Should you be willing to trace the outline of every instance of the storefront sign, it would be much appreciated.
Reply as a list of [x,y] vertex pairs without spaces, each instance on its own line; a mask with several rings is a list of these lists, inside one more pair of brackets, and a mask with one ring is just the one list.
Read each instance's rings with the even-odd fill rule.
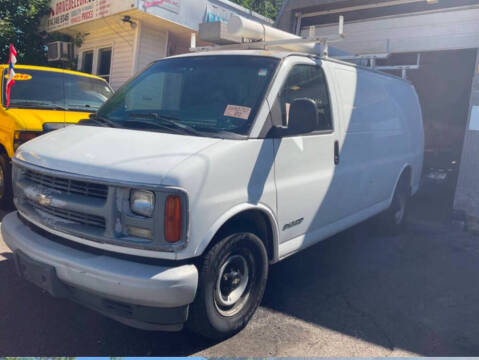
[[[222,22],[227,23],[233,14],[238,14],[244,16],[248,18],[254,19],[255,17],[250,10],[248,10],[228,1],[218,0],[207,0],[206,11],[204,19],[204,22],[208,23],[221,21]],[[262,22],[267,19],[263,18],[258,20]]]
[[51,12],[46,25],[47,31],[52,31],[71,26],[107,16],[130,9],[135,6],[136,0],[52,0],[50,7],[51,7]]
[[207,0],[138,0],[138,9],[149,14],[175,23],[193,30],[197,30],[200,23],[203,22]]
[[218,6],[214,4],[208,3],[207,6],[206,16],[205,17],[204,22],[208,23],[213,22],[221,21],[222,22],[228,22],[229,19],[232,15],[232,11],[226,9],[222,7]]
[[50,6],[51,12],[46,22],[43,26],[47,32],[57,31],[90,21],[109,16],[129,10],[139,10],[197,31],[199,24],[203,22],[214,22],[218,21],[227,22],[234,13],[238,13],[249,18],[252,17],[251,13],[247,10],[225,0],[51,0]]
[[147,12],[151,8],[162,8],[170,11],[177,14],[180,12],[181,0],[141,0],[140,3],[140,8]]

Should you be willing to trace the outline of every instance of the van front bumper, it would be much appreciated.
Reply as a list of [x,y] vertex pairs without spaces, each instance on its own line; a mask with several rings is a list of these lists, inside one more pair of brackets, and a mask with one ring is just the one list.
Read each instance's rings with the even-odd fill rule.
[[188,316],[188,305],[193,302],[198,284],[198,272],[196,267],[191,264],[170,267],[141,263],[122,258],[111,257],[107,255],[87,252],[51,240],[33,230],[19,219],[15,211],[4,218],[2,224],[2,233],[4,241],[13,252],[18,271],[21,276],[47,291],[54,296],[67,298],[93,309],[130,326],[150,330],[180,330]]

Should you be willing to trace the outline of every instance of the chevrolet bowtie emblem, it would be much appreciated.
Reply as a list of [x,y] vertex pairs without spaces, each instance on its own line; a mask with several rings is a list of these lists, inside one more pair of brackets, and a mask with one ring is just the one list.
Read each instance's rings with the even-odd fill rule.
[[51,204],[52,200],[45,195],[43,194],[37,194],[35,197],[37,202],[41,205],[44,206],[49,206]]

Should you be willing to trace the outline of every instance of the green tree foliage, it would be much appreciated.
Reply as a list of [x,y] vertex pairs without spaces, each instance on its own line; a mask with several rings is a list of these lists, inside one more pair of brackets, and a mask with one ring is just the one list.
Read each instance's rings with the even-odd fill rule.
[[47,63],[45,43],[47,41],[40,35],[39,27],[42,17],[48,14],[50,10],[50,0],[0,0],[0,63],[6,63],[8,59],[9,44],[13,43],[18,52],[18,59],[19,63],[34,65],[42,65]]
[[240,5],[257,12],[272,19],[276,19],[282,4],[283,0],[231,0]]

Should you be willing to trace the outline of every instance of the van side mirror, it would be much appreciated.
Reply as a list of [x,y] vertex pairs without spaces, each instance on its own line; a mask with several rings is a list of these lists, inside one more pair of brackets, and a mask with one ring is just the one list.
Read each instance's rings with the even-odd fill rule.
[[288,134],[302,134],[309,133],[315,130],[318,122],[318,113],[316,104],[314,100],[307,98],[299,98],[301,99],[296,99],[291,103],[289,111],[288,130]]

